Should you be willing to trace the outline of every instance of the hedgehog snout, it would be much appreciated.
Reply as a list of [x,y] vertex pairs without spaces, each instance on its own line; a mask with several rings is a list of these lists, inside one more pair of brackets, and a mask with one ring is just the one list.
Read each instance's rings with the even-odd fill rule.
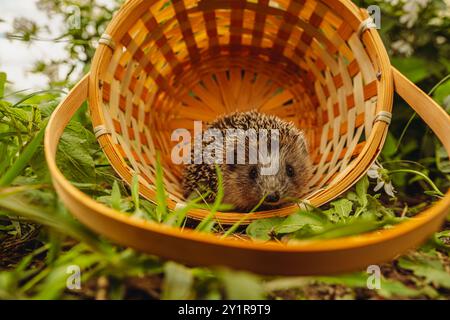
[[285,183],[286,183],[281,175],[277,174],[272,176],[261,176],[260,181],[260,188],[261,198],[265,196],[264,202],[271,205],[279,203],[281,199],[286,195],[284,195]]
[[276,192],[273,192],[267,195],[266,199],[265,200],[270,203],[275,203],[279,202],[280,198],[280,193],[278,191],[274,191]]

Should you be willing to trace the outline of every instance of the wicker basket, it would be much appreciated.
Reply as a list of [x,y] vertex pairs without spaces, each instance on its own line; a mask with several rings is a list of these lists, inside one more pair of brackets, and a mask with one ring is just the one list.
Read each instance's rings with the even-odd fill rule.
[[[305,200],[316,206],[326,203],[346,191],[365,173],[376,158],[384,142],[391,117],[394,88],[430,126],[450,151],[450,121],[448,115],[427,96],[391,66],[383,44],[367,13],[348,0],[277,0],[180,0],[166,1],[130,0],[117,13],[99,42],[90,73],[71,92],[58,108],[50,120],[45,141],[47,158],[55,186],[60,196],[74,215],[91,228],[122,244],[164,257],[197,265],[224,265],[263,273],[290,274],[315,274],[346,271],[386,260],[420,243],[441,225],[450,205],[450,194],[430,209],[407,222],[390,229],[364,235],[325,241],[307,241],[294,245],[231,240],[136,220],[97,203],[72,186],[55,166],[55,154],[58,141],[68,120],[82,103],[88,99],[95,132],[99,142],[117,173],[128,183],[138,173],[141,194],[151,200],[155,200],[155,153],[161,152],[169,207],[173,209],[183,202],[180,180],[182,167],[171,162],[171,150],[177,142],[171,141],[171,133],[178,128],[193,130],[193,120],[211,121],[219,115],[238,110],[256,109],[292,121],[306,132],[314,164],[314,173]],[[299,208],[291,207],[248,215],[246,222],[262,218],[288,215]],[[219,213],[215,216],[220,223],[227,224],[240,220],[242,213]],[[201,220],[209,213],[204,210],[191,210],[188,216]]]

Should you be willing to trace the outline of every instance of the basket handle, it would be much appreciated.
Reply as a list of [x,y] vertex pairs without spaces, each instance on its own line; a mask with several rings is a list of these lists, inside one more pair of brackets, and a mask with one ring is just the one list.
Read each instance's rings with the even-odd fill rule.
[[411,106],[433,131],[443,144],[448,154],[450,154],[450,117],[441,106],[440,106],[429,96],[421,90],[413,83],[408,79],[399,71],[396,68],[392,67],[393,78],[396,92]]

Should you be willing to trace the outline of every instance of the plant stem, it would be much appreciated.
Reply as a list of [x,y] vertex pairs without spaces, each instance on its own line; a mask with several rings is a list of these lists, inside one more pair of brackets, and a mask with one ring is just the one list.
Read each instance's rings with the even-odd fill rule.
[[444,197],[444,195],[433,182],[428,176],[421,172],[409,169],[399,169],[397,170],[389,171],[390,174],[403,173],[408,173],[415,174],[421,176],[424,180],[428,182],[428,183],[434,190],[439,196]]
[[254,208],[246,215],[238,221],[223,234],[221,238],[224,238],[235,232],[238,227],[246,220],[252,216],[255,212],[262,204],[265,200],[266,196],[264,196]]
[[[403,130],[401,134],[396,147],[396,151],[397,151],[410,125],[417,115],[417,114],[415,111],[412,116],[410,118],[407,124]],[[428,93],[429,97],[430,96],[444,83],[449,80],[450,80],[450,74],[449,74],[436,84]]]
[[197,231],[203,232],[206,228],[210,228],[211,226],[211,221],[214,217],[215,216],[217,211],[221,204],[224,196],[223,185],[223,178],[222,174],[218,165],[216,165],[217,182],[218,188],[216,198],[211,209],[209,214],[204,218],[196,228],[196,232]]

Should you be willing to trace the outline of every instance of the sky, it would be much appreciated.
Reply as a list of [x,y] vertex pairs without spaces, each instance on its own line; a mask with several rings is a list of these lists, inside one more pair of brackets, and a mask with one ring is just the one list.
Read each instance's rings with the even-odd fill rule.
[[6,20],[0,23],[0,71],[6,72],[8,76],[8,80],[13,83],[12,85],[15,90],[32,89],[38,89],[46,87],[47,81],[45,76],[30,73],[29,71],[33,66],[33,62],[43,58],[47,60],[60,58],[65,55],[64,48],[64,43],[44,42],[44,41],[31,44],[17,40],[11,41],[6,38],[5,33],[10,30],[14,17],[27,17],[39,23],[48,23],[52,30],[56,30],[61,25],[62,21],[50,18],[44,13],[38,10],[35,4],[37,0],[0,0],[0,20]]
[[[54,34],[53,35],[59,35],[58,29],[66,22],[60,17],[50,17],[44,12],[37,9],[36,4],[37,0],[0,0],[0,71],[7,73],[9,82],[12,82],[12,86],[15,90],[34,89],[41,89],[47,87],[47,77],[29,72],[33,67],[35,61],[43,59],[47,61],[55,60],[65,57],[66,53],[64,49],[65,42],[36,41],[31,44],[23,42],[19,40],[12,40],[6,39],[6,32],[11,31],[12,25],[14,18],[21,17],[29,18],[41,25],[47,25]],[[110,0],[97,0],[96,3],[114,7],[115,4]],[[50,35],[45,35],[46,39],[52,36]]]

